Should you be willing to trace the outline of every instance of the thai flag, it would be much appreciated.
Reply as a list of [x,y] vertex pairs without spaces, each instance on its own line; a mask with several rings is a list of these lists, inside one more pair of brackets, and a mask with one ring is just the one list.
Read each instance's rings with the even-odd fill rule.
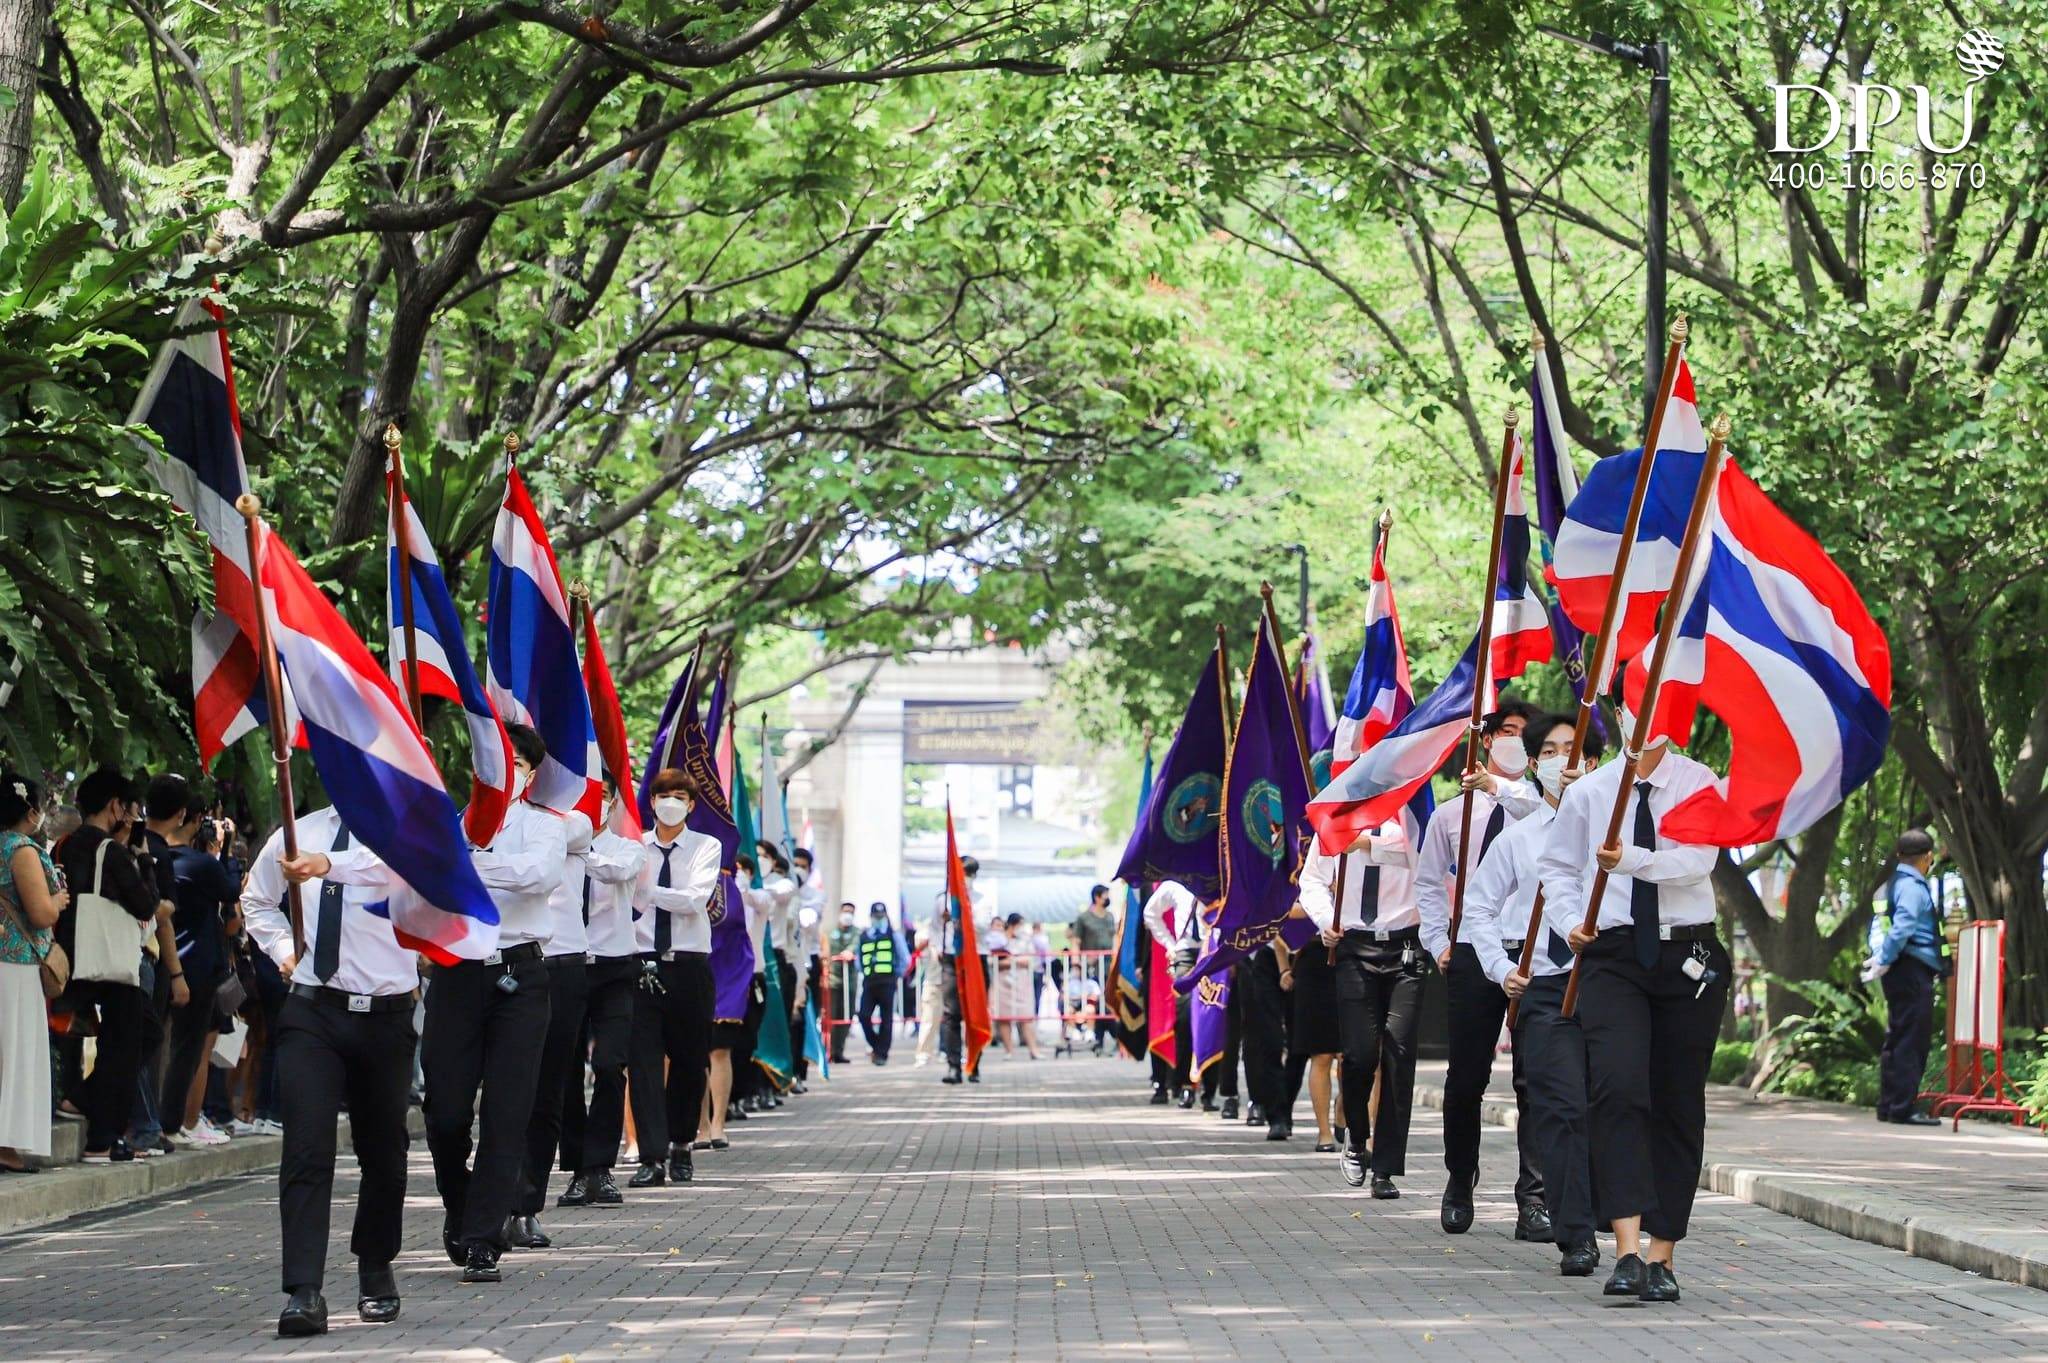
[[583,615],[584,637],[584,677],[595,731],[605,770],[610,773],[621,796],[613,801],[609,831],[634,842],[642,839],[643,827],[637,813],[637,801],[629,797],[634,780],[626,728],[617,692],[604,650],[593,610],[587,604]]
[[508,464],[506,493],[494,530],[488,590],[488,695],[508,722],[526,723],[539,733],[548,751],[528,793],[528,799],[557,811],[577,810],[598,825],[602,806],[601,760],[570,621],[567,598],[546,531],[517,470]]
[[1391,730],[1414,708],[1412,683],[1394,593],[1385,560],[1385,539],[1382,535],[1375,546],[1366,605],[1364,643],[1348,687],[1334,733],[1331,767],[1332,776],[1340,774]]
[[401,942],[443,964],[484,958],[497,948],[499,915],[468,854],[464,833],[431,754],[393,682],[279,538],[265,532],[262,579],[271,614],[272,636],[283,670],[294,688],[315,767],[336,811],[356,842],[376,853],[399,883],[383,906]]
[[[1745,846],[1795,836],[1839,804],[1880,766],[1888,739],[1891,672],[1888,643],[1852,585],[1817,542],[1779,509],[1731,459],[1719,475],[1707,524],[1709,537],[1696,558],[1652,721],[1652,735],[1685,746],[1701,704],[1723,719],[1731,737],[1727,777],[1668,811],[1659,825],[1668,837],[1691,844]],[[1656,546],[1655,558],[1675,560],[1705,456],[1667,451],[1655,461],[1641,524],[1637,556]],[[1572,520],[1606,521],[1609,504],[1631,496],[1639,451],[1601,461],[1570,510]],[[1641,703],[1648,663],[1646,653],[1630,662],[1623,693],[1633,707]],[[1646,592],[1643,599],[1654,612],[1663,594]]]
[[[146,469],[178,508],[192,515],[212,546],[216,613],[195,618],[192,629],[195,731],[203,766],[238,737],[268,722],[268,714],[255,640],[255,609],[244,521],[233,503],[249,489],[224,313],[208,298],[187,301],[175,319],[176,337],[161,348],[129,417],[130,424],[147,425],[160,437],[162,449],[144,446]],[[297,719],[288,712],[288,729],[297,729]]]
[[[1484,686],[1481,711],[1494,708],[1496,687],[1552,656],[1552,642],[1544,606],[1526,575],[1529,529],[1522,486],[1522,444],[1517,436],[1506,495],[1500,570],[1495,581],[1488,666],[1482,669],[1478,660],[1477,633],[1448,677],[1422,702],[1378,736],[1310,801],[1307,813],[1324,851],[1335,855],[1428,795],[1428,783],[1467,731],[1476,687]],[[1352,690],[1365,692],[1359,704],[1365,717],[1389,713],[1404,693],[1368,673],[1363,682],[1355,675]],[[1370,605],[1367,652],[1374,651]],[[1346,717],[1355,707],[1347,693]],[[1384,677],[1389,663],[1375,662]],[[1391,588],[1386,613],[1392,619]],[[1383,564],[1376,561],[1375,572],[1383,576]],[[1405,656],[1398,675],[1405,681]],[[1398,625],[1390,630],[1398,645]],[[1368,666],[1362,654],[1360,673]],[[1426,822],[1426,806],[1418,816]]]
[[[1598,461],[1553,536],[1552,561],[1545,574],[1558,591],[1559,604],[1572,624],[1589,633],[1599,630],[1618,554],[1632,483],[1622,484],[1619,500],[1613,494],[1616,477],[1634,478],[1640,454],[1639,450]],[[1678,540],[1664,539],[1641,533],[1630,558],[1626,601],[1618,626],[1613,654],[1605,660],[1605,674],[1593,680],[1603,693],[1620,663],[1641,654],[1657,631],[1656,611],[1675,574]],[[1682,359],[1658,439],[1658,461],[1672,455],[1690,455],[1695,478],[1707,444],[1689,368]],[[1690,508],[1691,482],[1682,489],[1679,515],[1681,528]],[[1603,493],[1587,500],[1583,493],[1598,479]],[[1596,660],[1587,659],[1586,668],[1597,666]]]
[[[471,844],[487,847],[495,837],[515,796],[512,748],[502,720],[475,674],[462,626],[432,544],[394,469],[386,478],[390,513],[388,561],[390,623],[388,656],[392,676],[404,695],[406,646],[400,572],[401,543],[408,550],[418,693],[456,701],[463,707],[471,744],[472,784],[470,800],[462,818]],[[399,517],[404,516],[405,536],[399,536]]]
[[[1578,492],[1579,482],[1566,436],[1546,351],[1539,350],[1534,357],[1530,389],[1532,412],[1530,436],[1541,557],[1547,575],[1554,560],[1554,546],[1567,509]],[[1572,622],[1559,600],[1546,603],[1557,658],[1562,662],[1574,696],[1583,696],[1586,669],[1590,660],[1584,656],[1587,634]],[[1596,725],[1602,723],[1596,709],[1592,717]]]

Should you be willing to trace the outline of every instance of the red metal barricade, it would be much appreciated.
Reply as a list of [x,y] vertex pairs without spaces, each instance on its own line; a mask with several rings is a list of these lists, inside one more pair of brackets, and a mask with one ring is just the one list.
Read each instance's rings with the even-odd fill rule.
[[[1115,951],[1067,949],[1042,953],[985,952],[983,965],[988,975],[991,1021],[1000,1033],[1019,1024],[1035,1028],[1040,1041],[1052,1040],[1047,1033],[1056,1026],[1055,1054],[1070,1054],[1083,1047],[1099,1051],[1115,1047],[1114,979]],[[858,964],[852,952],[826,958],[821,1012],[829,1031],[855,1028],[861,992]],[[899,1025],[905,1020],[899,996],[895,1020]],[[918,1019],[925,1026],[937,1019]],[[920,968],[934,963],[920,959]]]
[[1985,1114],[2008,1115],[2016,1125],[2027,1120],[2026,1108],[2014,1100],[2003,1064],[2004,944],[2005,923],[2001,920],[1977,920],[1964,924],[1956,941],[1954,973],[1950,981],[1945,1092],[1922,1093],[1934,1115],[1950,1117],[1957,1130],[1963,1115]]

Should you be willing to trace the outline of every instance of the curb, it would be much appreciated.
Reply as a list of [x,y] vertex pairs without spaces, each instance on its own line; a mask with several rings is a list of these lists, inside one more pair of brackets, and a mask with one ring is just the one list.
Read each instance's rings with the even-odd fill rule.
[[[1841,1235],[1998,1280],[2048,1291],[2048,1241],[2040,1231],[2006,1231],[1949,1214],[1925,1212],[1906,1200],[1873,1194],[1816,1177],[1785,1173],[1739,1160],[1718,1158],[1710,1148],[1706,1153],[1700,1178],[1700,1188],[1805,1221]],[[1489,1095],[1482,1101],[1481,1118],[1485,1124],[1514,1130],[1519,1122],[1514,1102]],[[1442,1110],[1443,1086],[1418,1078],[1415,1091],[1416,1106]]]
[[[276,1169],[282,1160],[282,1136],[238,1136],[222,1146],[183,1149],[173,1155],[115,1165],[60,1164],[48,1166],[34,1176],[0,1175],[0,1234],[41,1227],[92,1211],[136,1203],[164,1195]],[[424,1134],[423,1116],[419,1108],[411,1108],[407,1120],[409,1133],[416,1139]],[[337,1150],[346,1151],[352,1143],[346,1119],[337,1126]]]

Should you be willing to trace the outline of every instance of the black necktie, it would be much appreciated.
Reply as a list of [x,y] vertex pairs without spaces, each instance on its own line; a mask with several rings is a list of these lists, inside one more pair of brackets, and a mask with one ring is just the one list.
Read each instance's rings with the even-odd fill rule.
[[1362,926],[1374,925],[1378,918],[1381,868],[1368,860],[1361,875],[1360,888],[1359,921]]
[[[656,919],[654,933],[655,953],[659,956],[665,956],[671,948],[672,934],[671,916],[665,908],[658,904],[655,907]],[[662,863],[657,879],[658,888],[671,888],[671,867],[670,862],[674,849],[672,845],[661,849]]]
[[1484,828],[1478,855],[1469,861],[1467,867],[1468,872],[1476,871],[1492,843],[1504,829],[1506,821],[1505,808],[1496,802]]
[[[1638,963],[1646,970],[1656,967],[1660,956],[1658,893],[1655,883],[1639,877],[1631,877],[1631,915],[1635,936],[1635,947]],[[1654,851],[1656,847],[1656,820],[1650,805],[1651,783],[1640,779],[1636,784],[1637,800],[1632,839],[1634,846]]]
[[1568,940],[1553,927],[1546,924],[1546,932],[1548,943],[1547,950],[1553,964],[1562,967],[1570,964],[1573,956]]
[[[314,978],[323,983],[333,976],[338,968],[342,927],[343,886],[331,878],[323,878],[318,908],[314,956]],[[350,844],[349,830],[342,824],[330,848],[330,853],[346,850]]]
[[587,864],[584,868],[584,876],[582,888],[582,901],[581,908],[583,925],[587,928],[590,920],[592,905],[592,887]]

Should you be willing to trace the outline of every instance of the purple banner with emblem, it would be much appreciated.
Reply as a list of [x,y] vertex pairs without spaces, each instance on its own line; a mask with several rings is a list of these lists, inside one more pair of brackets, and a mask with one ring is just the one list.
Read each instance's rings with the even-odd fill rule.
[[1116,874],[1129,886],[1148,886],[1162,880],[1177,880],[1207,902],[1221,892],[1222,874],[1219,840],[1219,804],[1228,737],[1224,655],[1220,641],[1205,663],[1181,723],[1165,755]]
[[1200,979],[1194,988],[1190,1002],[1190,1018],[1193,1035],[1193,1048],[1191,1056],[1191,1074],[1198,1078],[1211,1066],[1223,1058],[1227,1042],[1227,1010],[1232,980],[1232,972],[1223,970]]

